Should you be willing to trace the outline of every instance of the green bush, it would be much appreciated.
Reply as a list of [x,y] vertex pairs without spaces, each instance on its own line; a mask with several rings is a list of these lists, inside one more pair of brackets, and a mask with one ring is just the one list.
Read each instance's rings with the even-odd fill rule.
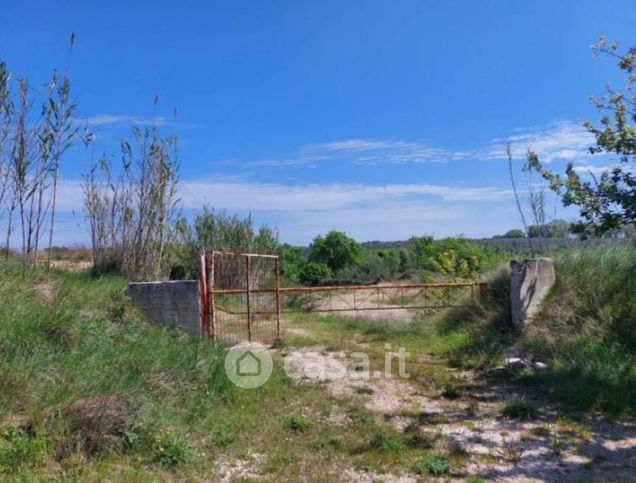
[[309,261],[303,267],[299,277],[300,282],[305,285],[318,285],[322,282],[331,278],[332,272],[327,264]]
[[317,236],[311,244],[309,257],[310,261],[324,264],[328,266],[332,272],[336,272],[349,266],[354,266],[360,264],[361,252],[360,245],[354,240],[348,237],[344,232],[330,231],[325,237]]

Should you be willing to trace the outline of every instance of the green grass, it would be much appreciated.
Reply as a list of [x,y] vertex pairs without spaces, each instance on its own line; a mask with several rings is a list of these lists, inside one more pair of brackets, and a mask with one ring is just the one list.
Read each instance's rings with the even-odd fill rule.
[[[636,415],[636,275],[636,247],[633,243],[608,241],[590,246],[554,253],[557,282],[538,317],[519,334],[510,326],[509,271],[506,265],[484,276],[489,285],[488,302],[484,304],[469,302],[467,307],[451,309],[441,313],[419,313],[412,323],[405,324],[359,319],[344,319],[334,316],[302,316],[296,320],[301,324],[310,322],[315,341],[335,349],[355,349],[351,336],[358,337],[355,341],[370,344],[379,356],[371,362],[382,365],[381,354],[382,346],[387,342],[404,347],[413,354],[428,354],[444,357],[451,366],[475,369],[490,369],[501,364],[504,351],[512,347],[531,353],[548,363],[549,370],[511,374],[513,382],[533,385],[546,389],[552,400],[567,409],[590,411],[597,410],[613,415]],[[408,368],[415,378],[425,377],[440,387],[440,392],[451,397],[462,388],[457,387],[447,392],[450,382],[441,370],[410,364]]]
[[486,307],[475,306],[463,311],[455,310],[446,313],[437,326],[436,333],[442,342],[447,342],[447,355],[452,365],[489,368],[500,363],[500,357],[504,348],[516,346],[523,351],[528,351],[548,362],[549,370],[524,375],[524,382],[547,389],[552,399],[566,408],[578,410],[598,410],[615,415],[636,415],[636,276],[636,246],[632,243],[607,242],[602,244],[555,253],[556,284],[538,317],[519,334],[508,328],[509,312],[508,279],[507,270],[503,268],[489,279],[489,302]]
[[550,370],[536,376],[535,383],[547,386],[553,398],[568,407],[585,410],[598,410],[611,414],[636,414],[636,276],[636,246],[632,243],[608,243],[580,250],[567,251],[556,257],[557,283],[540,316],[519,342],[521,346],[530,348],[550,362]]
[[[113,276],[92,277],[85,273],[54,272],[50,285],[40,273],[23,279],[19,270],[0,266],[0,479],[122,480],[126,481],[219,479],[218,461],[247,460],[260,454],[256,464],[267,477],[282,480],[334,481],[341,473],[341,465],[387,471],[423,456],[422,449],[408,446],[404,437],[394,434],[389,422],[378,421],[358,400],[336,402],[321,386],[297,385],[285,375],[277,355],[274,371],[267,383],[257,390],[242,390],[229,383],[223,367],[225,346],[187,338],[181,331],[148,325],[124,296],[125,281]],[[333,407],[340,406],[347,416],[343,424],[329,421]],[[334,331],[335,343],[351,334]],[[334,327],[329,321],[322,326],[326,331]],[[380,442],[377,435],[389,438]]]

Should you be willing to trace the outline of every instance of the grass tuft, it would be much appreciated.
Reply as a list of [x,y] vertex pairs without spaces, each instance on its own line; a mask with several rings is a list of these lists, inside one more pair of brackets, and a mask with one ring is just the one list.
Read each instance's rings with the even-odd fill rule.
[[429,455],[419,460],[412,466],[412,470],[417,474],[421,476],[429,475],[436,477],[441,477],[449,472],[450,467],[448,459],[439,456]]
[[534,419],[538,416],[538,409],[524,397],[517,395],[513,395],[506,400],[501,410],[501,413],[503,417],[511,419],[527,420]]

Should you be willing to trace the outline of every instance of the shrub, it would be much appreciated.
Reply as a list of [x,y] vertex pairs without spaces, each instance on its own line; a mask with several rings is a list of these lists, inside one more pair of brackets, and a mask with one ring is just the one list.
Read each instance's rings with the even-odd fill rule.
[[317,262],[310,261],[305,264],[300,274],[299,279],[302,284],[307,285],[318,285],[325,280],[331,278],[332,272],[330,268],[326,264]]

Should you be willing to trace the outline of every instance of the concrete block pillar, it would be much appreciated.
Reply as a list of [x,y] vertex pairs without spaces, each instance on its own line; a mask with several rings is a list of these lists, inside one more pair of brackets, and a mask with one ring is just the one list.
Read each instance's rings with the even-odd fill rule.
[[549,258],[533,258],[535,259],[515,260],[510,261],[511,314],[512,324],[519,329],[523,328],[525,324],[530,322],[538,311],[543,301],[556,281],[553,260]]
[[183,281],[174,281],[139,283],[132,283],[128,285],[127,293],[133,301],[148,317],[151,322],[168,327],[180,326],[189,336],[200,336],[199,282],[195,280],[185,280]]

